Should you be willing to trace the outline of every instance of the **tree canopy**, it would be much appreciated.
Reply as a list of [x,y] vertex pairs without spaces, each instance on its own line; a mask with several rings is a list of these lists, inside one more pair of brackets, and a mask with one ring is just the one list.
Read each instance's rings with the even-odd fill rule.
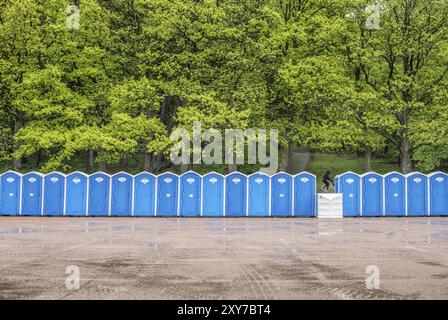
[[[21,169],[25,162],[33,162],[32,167],[46,172],[54,170],[68,171],[81,162],[89,172],[96,166],[105,171],[108,165],[118,165],[127,170],[132,162],[132,169],[158,172],[174,166],[168,160],[172,143],[168,137],[177,127],[192,130],[193,121],[201,121],[203,129],[212,128],[223,131],[229,128],[278,129],[283,158],[287,159],[292,145],[314,150],[361,154],[366,156],[366,170],[370,169],[370,157],[374,154],[386,155],[399,163],[404,174],[416,169],[428,171],[448,166],[448,2],[437,0],[386,0],[374,2],[365,0],[88,0],[0,0],[0,163],[3,169]],[[229,169],[223,165],[212,169],[224,172]],[[247,166],[244,170],[255,171],[257,166]]]

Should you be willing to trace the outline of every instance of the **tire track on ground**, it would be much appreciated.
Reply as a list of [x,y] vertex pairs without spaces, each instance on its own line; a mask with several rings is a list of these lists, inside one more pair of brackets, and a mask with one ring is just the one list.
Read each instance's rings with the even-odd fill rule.
[[277,299],[277,295],[274,288],[264,279],[260,275],[260,271],[251,264],[242,262],[242,259],[236,255],[236,253],[227,250],[226,255],[232,260],[237,262],[241,268],[242,272],[238,272],[239,276],[244,278],[251,288],[254,293],[256,299],[262,299],[266,300],[271,299]]
[[283,244],[282,249],[287,252],[288,258],[295,266],[300,266],[303,288],[307,290],[315,290],[318,295],[324,293],[331,296],[334,296],[340,299],[413,299],[418,298],[414,295],[404,295],[385,289],[380,289],[370,290],[361,282],[350,274],[338,268],[314,262],[311,258],[307,256],[304,252],[300,252],[293,248],[285,239],[281,239]]

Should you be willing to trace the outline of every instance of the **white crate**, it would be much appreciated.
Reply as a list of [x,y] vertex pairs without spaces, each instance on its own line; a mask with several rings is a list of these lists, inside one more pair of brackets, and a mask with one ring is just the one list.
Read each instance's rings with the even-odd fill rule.
[[338,219],[343,218],[343,195],[334,193],[322,193],[317,195],[318,199],[318,218],[324,218],[329,219],[333,218]]

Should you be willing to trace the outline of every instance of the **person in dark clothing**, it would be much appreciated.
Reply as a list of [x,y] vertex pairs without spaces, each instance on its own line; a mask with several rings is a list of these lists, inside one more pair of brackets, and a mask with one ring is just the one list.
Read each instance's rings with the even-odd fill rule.
[[334,182],[331,178],[330,175],[330,171],[327,171],[324,176],[323,179],[323,181],[325,185],[325,190],[328,191],[330,187],[330,181],[334,186]]

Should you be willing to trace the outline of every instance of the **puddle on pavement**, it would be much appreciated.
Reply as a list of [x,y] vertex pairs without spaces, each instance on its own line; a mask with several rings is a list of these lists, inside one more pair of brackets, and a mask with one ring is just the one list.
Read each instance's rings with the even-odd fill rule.
[[442,232],[432,233],[431,234],[431,238],[436,239],[448,239],[448,231],[440,231]]
[[158,243],[150,242],[144,242],[143,245],[145,248],[152,249],[158,249],[159,247]]

